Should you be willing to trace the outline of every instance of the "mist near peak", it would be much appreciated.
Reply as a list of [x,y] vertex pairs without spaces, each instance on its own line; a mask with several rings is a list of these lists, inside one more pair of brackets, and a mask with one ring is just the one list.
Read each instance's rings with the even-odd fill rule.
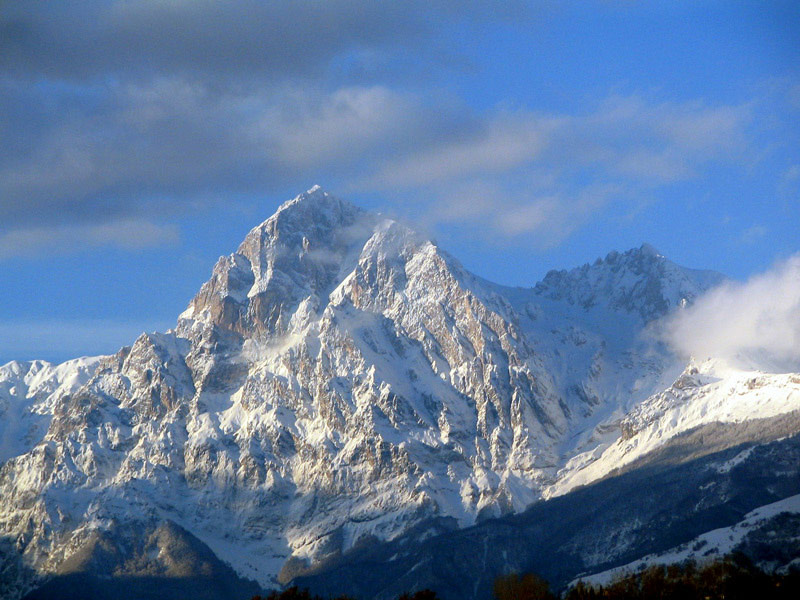
[[699,360],[710,358],[722,358],[737,366],[768,370],[797,371],[800,366],[800,252],[743,282],[728,281],[710,290],[690,306],[667,317],[662,326],[661,335],[679,355],[693,357]]

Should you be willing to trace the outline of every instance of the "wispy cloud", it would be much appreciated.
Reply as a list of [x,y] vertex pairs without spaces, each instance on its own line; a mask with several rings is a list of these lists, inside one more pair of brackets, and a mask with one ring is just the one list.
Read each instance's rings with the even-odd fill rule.
[[528,180],[526,185],[511,185],[490,179],[468,181],[450,186],[438,192],[429,214],[430,226],[436,223],[456,223],[474,226],[480,234],[498,244],[523,236],[528,236],[532,248],[542,250],[556,246],[575,231],[584,226],[587,220],[614,200],[621,190],[616,185],[594,185],[575,190],[570,194],[554,191],[549,181]]
[[72,106],[67,115],[34,131],[26,130],[22,119],[0,123],[12,139],[27,140],[24,148],[0,159],[0,217],[6,229],[46,224],[143,217],[156,209],[161,213],[185,210],[202,198],[218,202],[241,193],[259,193],[318,172],[356,173],[369,168],[382,156],[405,156],[466,124],[471,118],[455,109],[448,111],[426,104],[418,97],[379,86],[340,88],[330,92],[309,88],[269,88],[254,83],[230,89],[181,78],[161,78],[146,82],[106,86],[93,102],[85,102],[86,89],[48,90],[38,95],[8,84],[0,107],[9,106],[7,113],[32,110],[25,108],[58,100]]
[[787,168],[782,174],[777,185],[777,194],[779,199],[789,202],[800,202],[800,165],[794,164]]
[[0,260],[11,258],[70,253],[98,247],[113,247],[127,249],[139,249],[176,243],[180,237],[177,228],[171,225],[163,225],[141,220],[123,220],[97,224],[84,224],[16,229],[5,233],[0,233]]
[[39,110],[36,105],[59,101],[70,107],[67,116],[29,131],[20,125],[36,118],[0,122],[13,139],[26,140],[17,151],[0,159],[0,215],[7,230],[47,227],[62,223],[142,219],[156,208],[160,212],[185,210],[202,197],[212,202],[279,186],[304,177],[330,173],[354,183],[350,189],[365,192],[400,191],[429,199],[431,215],[445,215],[452,202],[453,186],[528,187],[522,195],[484,194],[481,203],[492,202],[496,218],[489,220],[498,235],[511,236],[552,227],[554,231],[566,231],[564,214],[585,215],[604,206],[596,200],[598,188],[659,187],[699,175],[708,163],[737,160],[747,144],[748,107],[648,103],[637,97],[607,99],[589,114],[548,114],[526,110],[489,110],[480,114],[454,101],[377,86],[349,86],[327,91],[312,87],[266,86],[254,82],[228,87],[186,77],[161,77],[145,81],[104,84],[99,91],[80,86],[34,91],[18,84],[0,83],[7,93],[0,104],[16,114]]
[[544,249],[557,244],[584,225],[590,217],[614,202],[645,202],[652,191],[702,175],[711,165],[744,161],[751,115],[751,106],[708,105],[699,102],[681,103],[649,102],[638,96],[613,96],[599,102],[593,111],[584,114],[544,113],[525,110],[488,112],[471,120],[476,125],[439,136],[412,152],[391,156],[378,163],[379,167],[356,185],[363,190],[407,190],[429,203],[428,218],[433,221],[472,223],[488,235],[506,238],[535,234],[534,245]]
[[[457,3],[450,0],[385,4],[358,0],[306,1],[274,3],[246,0],[238,3],[87,0],[79,4],[56,0],[46,3],[4,5],[0,15],[0,129],[5,147],[0,157],[0,231],[6,232],[73,223],[106,223],[117,220],[149,218],[152,213],[183,213],[200,203],[208,206],[249,194],[321,180],[321,174],[355,169],[357,164],[407,150],[455,124],[448,120],[459,113],[420,100],[420,96],[368,83],[391,62],[414,56],[437,62],[438,24],[518,21],[530,14],[524,2]],[[367,68],[373,77],[359,77],[360,85],[344,85],[349,69],[363,74]]]
[[707,293],[687,309],[676,313],[665,324],[665,338],[680,354],[701,359],[712,357],[782,369],[796,370],[800,365],[800,253],[743,283],[729,282]]
[[653,103],[636,96],[611,96],[588,114],[543,113],[525,110],[488,112],[478,119],[478,125],[470,130],[451,131],[436,144],[408,156],[393,157],[363,183],[364,187],[410,187],[433,184],[489,174],[506,174],[523,165],[538,164],[555,171],[573,171],[589,168],[601,170],[606,177],[629,176],[653,185],[673,182],[689,178],[710,161],[736,159],[747,146],[747,126],[750,120],[749,106],[707,106],[701,103]]
[[450,181],[489,174],[504,174],[537,158],[546,142],[546,135],[553,129],[552,118],[539,117],[526,113],[508,113],[502,112],[477,121],[472,130],[452,130],[439,139],[439,143],[404,156],[393,157],[360,184],[364,188],[383,189],[397,187],[410,187],[446,183]]
[[755,243],[766,236],[768,229],[764,225],[754,224],[743,231],[740,239],[742,243],[749,245]]

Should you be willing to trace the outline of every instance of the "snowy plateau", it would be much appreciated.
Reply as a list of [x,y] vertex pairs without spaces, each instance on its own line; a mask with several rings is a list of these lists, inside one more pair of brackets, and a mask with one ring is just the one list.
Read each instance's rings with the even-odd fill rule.
[[[711,501],[710,491],[730,483],[713,506],[728,507],[743,468],[770,470],[774,444],[789,443],[800,430],[800,375],[714,356],[678,357],[660,335],[662,321],[726,279],[721,274],[679,267],[647,245],[567,271],[552,271],[531,289],[502,287],[474,275],[434,243],[400,223],[356,207],[316,187],[282,205],[274,215],[250,231],[236,252],[221,258],[172,331],[144,334],[114,355],[64,362],[12,362],[0,367],[0,597],[15,600],[61,578],[82,575],[121,581],[212,577],[230,587],[193,595],[219,599],[250,584],[267,588],[370,568],[358,559],[368,547],[375,561],[409,572],[424,563],[422,544],[508,528],[519,519],[535,519],[543,532],[563,518],[546,507],[570,507],[571,498],[595,498],[591,523],[602,523],[610,508],[590,494],[659,464],[704,470],[691,504],[671,509],[686,514]],[[620,538],[607,549],[581,550],[560,576],[565,582],[583,573],[599,573],[671,550],[675,556],[743,534],[745,524],[800,512],[800,461],[775,466],[775,478],[735,510],[715,512],[714,522],[693,524],[661,542],[642,523],[656,517],[632,513],[615,527]],[[637,487],[656,500],[670,484],[661,470]],[[361,597],[390,597],[394,588],[362,581]],[[533,534],[522,541],[493,537],[506,550],[538,544]],[[486,561],[465,566],[465,574],[506,568]],[[419,574],[408,586],[444,584]],[[420,546],[403,555],[403,540]],[[487,595],[476,585],[466,596]]]

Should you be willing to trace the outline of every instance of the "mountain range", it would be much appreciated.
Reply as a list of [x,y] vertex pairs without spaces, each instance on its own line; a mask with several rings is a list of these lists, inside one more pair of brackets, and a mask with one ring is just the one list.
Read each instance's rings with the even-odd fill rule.
[[[677,266],[648,244],[570,270],[552,271],[532,288],[508,288],[473,275],[438,245],[400,222],[365,211],[316,187],[286,203],[248,234],[235,253],[222,257],[171,331],[144,334],[114,355],[71,360],[57,366],[41,361],[8,363],[0,368],[0,589],[2,598],[153,597],[245,598],[256,591],[296,583],[330,594],[352,593],[361,598],[392,598],[402,592],[431,586],[444,598],[488,598],[493,578],[504,572],[534,570],[561,586],[580,576],[602,578],[622,567],[741,549],[775,569],[800,561],[800,374],[771,372],[713,356],[680,357],[663,335],[663,324],[726,279],[722,274]],[[780,537],[764,535],[779,522]]]

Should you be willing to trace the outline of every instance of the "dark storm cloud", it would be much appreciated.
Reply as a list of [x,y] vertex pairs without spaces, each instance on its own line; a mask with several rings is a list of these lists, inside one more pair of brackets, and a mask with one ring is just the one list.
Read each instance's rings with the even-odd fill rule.
[[368,154],[373,159],[431,143],[435,138],[476,127],[471,117],[445,102],[434,108],[417,95],[366,82],[343,87],[340,76],[331,78],[332,63],[356,64],[362,60],[373,65],[397,56],[423,55],[436,45],[438,28],[453,22],[519,18],[526,11],[521,3],[387,2],[346,0],[281,2],[185,0],[165,1],[73,2],[51,0],[0,3],[0,133],[5,151],[0,154],[0,234],[17,231],[12,239],[63,235],[46,228],[102,223],[139,222],[240,193],[261,192],[270,187],[308,179],[330,169],[345,174]]
[[[309,171],[345,173],[364,168],[367,155],[372,161],[426,146],[455,130],[468,131],[478,125],[457,107],[438,102],[435,110],[416,96],[378,86],[341,88],[328,92],[306,87],[279,89],[254,85],[226,88],[204,81],[159,77],[144,83],[120,83],[106,86],[102,95],[80,102],[84,89],[46,89],[38,96],[27,91],[14,95],[18,88],[0,86],[0,113],[6,105],[18,117],[27,111],[32,116],[11,119],[0,116],[0,128],[16,140],[16,152],[0,159],[0,230],[44,223],[76,222],[164,213],[237,194],[256,192],[306,178]],[[43,115],[45,105],[54,101],[64,107],[55,120]],[[27,123],[45,119],[47,124],[29,128]]]
[[298,0],[290,2],[185,0],[170,1],[70,2],[45,0],[4,3],[0,20],[0,67],[13,76],[82,79],[118,73],[126,77],[151,73],[215,73],[235,76],[261,74],[280,77],[318,72],[336,56],[351,51],[385,49],[400,46],[420,48],[431,44],[442,19],[518,18],[526,11],[522,3],[417,1],[389,2],[354,0]]
[[[747,144],[748,106],[649,101],[636,96],[612,97],[581,114],[542,113],[523,108],[491,108],[478,111],[436,89],[436,81],[411,77],[442,58],[444,41],[468,37],[481,22],[518,21],[529,14],[524,5],[505,2],[384,2],[347,0],[279,2],[187,0],[160,1],[66,2],[53,1],[0,3],[0,257],[35,254],[38,248],[75,248],[82,244],[135,246],[179,238],[173,221],[190,210],[277,190],[301,190],[317,182],[334,182],[340,192],[383,192],[422,198],[435,221],[475,222],[490,235],[509,236],[536,233],[554,245],[598,211],[624,186],[651,187],[690,179],[712,161],[736,158]],[[379,67],[398,59],[407,72],[397,81]],[[379,73],[380,77],[343,77],[343,65]],[[443,35],[442,30],[458,25],[457,34]],[[564,184],[579,180],[587,189]]]

